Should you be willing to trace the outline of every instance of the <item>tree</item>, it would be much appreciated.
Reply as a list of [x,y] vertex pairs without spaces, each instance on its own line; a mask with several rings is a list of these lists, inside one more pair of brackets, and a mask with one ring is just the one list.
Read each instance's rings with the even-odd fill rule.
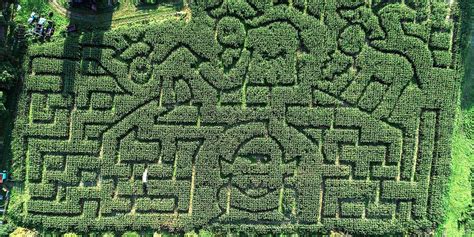
[[15,226],[14,225],[10,223],[5,223],[7,224],[3,223],[5,224],[0,225],[0,236],[7,236],[15,230]]
[[0,88],[4,88],[9,89],[13,83],[15,78],[16,77],[9,72],[10,71],[4,70],[0,73]]
[[0,91],[0,119],[2,116],[3,118],[6,112],[6,108],[4,104],[6,99],[3,92],[4,91]]

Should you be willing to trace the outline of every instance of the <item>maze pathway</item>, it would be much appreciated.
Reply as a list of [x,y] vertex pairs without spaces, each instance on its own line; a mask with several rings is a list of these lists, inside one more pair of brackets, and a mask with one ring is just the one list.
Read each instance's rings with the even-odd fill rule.
[[[21,149],[15,152],[14,166],[17,177],[25,182],[24,203],[19,202],[25,224],[39,224],[47,228],[79,231],[140,229],[144,228],[182,230],[205,227],[263,231],[308,230],[321,232],[337,229],[364,234],[378,234],[431,229],[442,219],[442,194],[449,174],[450,140],[459,84],[455,47],[457,19],[445,4],[424,4],[419,1],[320,1],[316,0],[270,1],[216,1],[197,1],[191,5],[193,17],[190,22],[170,22],[133,29],[124,28],[102,33],[85,33],[72,43],[54,42],[30,48],[28,55],[27,70],[16,123],[15,142]],[[148,175],[146,185],[141,181],[145,169]]]

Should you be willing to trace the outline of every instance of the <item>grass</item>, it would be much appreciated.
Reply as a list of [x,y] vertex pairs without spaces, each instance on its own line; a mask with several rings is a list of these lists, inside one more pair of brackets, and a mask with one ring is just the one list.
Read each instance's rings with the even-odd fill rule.
[[[127,24],[131,22],[143,20],[151,20],[157,16],[171,15],[175,12],[182,10],[183,6],[183,0],[165,0],[154,6],[142,6],[136,7],[133,0],[121,0],[119,6],[112,10],[113,9],[104,10],[104,12],[92,15],[90,10],[82,9],[75,9],[74,12],[79,14],[83,14],[86,16],[76,22],[84,21],[85,25],[91,26],[90,22],[94,22],[94,26],[105,28],[114,27],[123,24]],[[18,23],[24,24],[26,25],[31,13],[34,12],[43,16],[49,20],[53,20],[56,24],[56,32],[53,38],[62,37],[60,32],[65,30],[66,26],[69,25],[70,21],[69,17],[65,15],[64,11],[60,12],[52,6],[48,0],[19,0],[22,9],[16,13],[15,20]],[[66,0],[57,0],[60,5],[64,4]],[[49,19],[48,14],[52,12],[53,16]]]
[[[21,10],[17,12],[15,17],[15,21],[19,23],[26,24],[28,19],[33,11],[43,16],[47,16],[45,17],[54,21],[59,29],[63,29],[69,24],[69,20],[65,17],[59,14],[48,4],[48,0],[18,0],[21,6]],[[50,12],[53,12],[53,17],[49,18],[47,17]]]
[[[449,192],[446,210],[446,219],[444,225],[442,225],[439,231],[439,234],[443,233],[449,236],[467,236],[469,231],[464,228],[464,226],[459,224],[459,221],[468,210],[469,206],[472,202],[470,177],[471,167],[473,167],[474,150],[473,141],[467,138],[460,125],[458,122],[455,129],[455,135],[453,136],[452,157],[452,172],[449,187]],[[462,116],[458,119],[462,121]]]
[[[153,18],[171,15],[176,12],[182,10],[183,6],[183,0],[166,0],[157,5],[147,6],[135,6],[134,0],[122,0],[118,5],[113,8],[105,8],[96,14],[91,12],[91,10],[83,8],[75,8],[72,12],[70,16],[77,23],[83,23],[90,26],[92,21],[95,28],[102,28],[109,29],[111,25],[113,27],[122,24],[127,24],[134,21],[141,20],[147,20],[151,21]],[[56,6],[61,12],[60,14],[65,15],[65,11],[69,10],[60,2],[64,0],[58,0]]]
[[468,6],[463,9],[465,18],[463,25],[467,30],[467,34],[462,45],[466,45],[463,50],[462,57],[464,65],[464,75],[461,93],[460,106],[458,109],[458,114],[455,125],[452,143],[452,150],[451,175],[445,209],[446,213],[445,223],[437,230],[437,235],[452,236],[472,236],[474,230],[469,230],[460,222],[469,212],[472,205],[472,185],[470,181],[474,165],[474,32],[470,26],[474,25],[474,17],[471,12],[474,12],[474,4],[467,1],[463,2]]

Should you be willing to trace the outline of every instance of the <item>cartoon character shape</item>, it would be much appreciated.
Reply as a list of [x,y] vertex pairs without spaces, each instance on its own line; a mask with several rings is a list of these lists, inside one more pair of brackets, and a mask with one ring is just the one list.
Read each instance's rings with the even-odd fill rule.
[[296,56],[299,45],[298,34],[297,30],[291,25],[285,22],[276,22],[269,25],[250,30],[248,34],[248,47],[252,54],[252,58],[250,62],[248,74],[248,80],[251,84],[264,85],[283,85],[287,86],[295,84],[297,75],[296,68]]
[[216,88],[228,90],[231,89],[237,89],[242,85],[250,59],[250,51],[244,48],[245,40],[247,33],[244,25],[240,19],[233,17],[225,16],[217,22],[216,31],[216,36],[217,42],[223,47],[223,51],[220,54],[220,60],[203,63],[200,67],[200,72],[203,77]]
[[228,182],[221,187],[219,191],[219,205],[225,214],[221,217],[221,221],[230,221],[234,220],[243,221],[261,222],[270,221],[281,221],[287,218],[291,211],[285,207],[286,203],[285,197],[292,191],[286,184],[286,179],[292,176],[294,171],[295,167],[291,162],[285,162],[284,157],[284,150],[276,139],[268,134],[263,124],[249,124],[230,129],[225,136],[227,139],[224,151],[235,151],[223,153],[220,160],[221,172],[221,176],[228,177]]

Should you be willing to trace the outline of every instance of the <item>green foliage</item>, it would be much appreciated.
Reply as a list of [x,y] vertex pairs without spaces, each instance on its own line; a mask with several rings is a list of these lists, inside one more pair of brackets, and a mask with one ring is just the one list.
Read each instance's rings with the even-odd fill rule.
[[420,1],[408,1],[404,4],[375,0],[370,7],[364,1],[241,1],[217,0],[192,2],[193,18],[188,22],[172,21],[135,28],[122,28],[102,33],[83,33],[74,43],[54,42],[30,48],[25,64],[26,76],[19,102],[13,144],[16,149],[13,166],[15,179],[23,183],[25,200],[12,201],[12,205],[23,206],[22,212],[13,214],[22,224],[61,231],[85,232],[114,230],[119,232],[148,229],[186,232],[199,228],[223,231],[250,231],[256,234],[301,231],[325,233],[336,230],[362,235],[430,232],[443,221],[443,195],[450,172],[451,137],[460,81],[454,41],[450,40],[457,26],[438,5],[429,20],[428,5]]
[[365,42],[365,33],[361,27],[357,25],[353,26],[350,26],[343,31],[340,38],[340,46],[342,51],[348,54],[352,54],[359,53],[363,46]]
[[10,74],[8,71],[4,70],[0,75],[0,85],[1,85],[5,88],[10,88],[13,83],[14,83],[15,77],[15,76]]
[[472,195],[473,185],[474,149],[473,145],[474,123],[474,109],[472,105],[473,98],[473,80],[472,59],[474,56],[474,48],[472,43],[473,31],[472,32],[474,6],[472,1],[458,0],[460,10],[459,14],[460,20],[459,38],[461,39],[459,43],[459,57],[462,63],[459,69],[463,77],[460,101],[460,108],[458,112],[453,139],[452,163],[451,167],[452,173],[449,184],[449,191],[447,194],[445,206],[446,212],[445,222],[439,226],[437,234],[442,234],[450,236],[471,236],[474,230],[473,221],[473,203]]
[[124,237],[140,237],[141,235],[135,232],[126,232],[121,236]]
[[3,91],[0,91],[0,116],[3,117],[5,112],[6,112],[5,104],[6,100],[5,95]]
[[7,236],[14,231],[16,227],[12,224],[10,223],[5,223],[0,226],[0,236]]
[[[39,14],[44,17],[55,22],[57,29],[63,29],[67,26],[69,21],[68,18],[62,16],[58,13],[56,13],[50,5],[48,0],[19,0],[18,2],[21,6],[21,10],[17,12],[16,11],[15,22],[26,25],[27,21],[30,16],[32,12]],[[55,13],[51,18],[47,15],[52,12]]]
[[237,47],[242,46],[245,40],[246,34],[244,25],[237,18],[227,17],[223,17],[219,22],[217,26],[217,33],[219,42],[226,45],[233,47]]

